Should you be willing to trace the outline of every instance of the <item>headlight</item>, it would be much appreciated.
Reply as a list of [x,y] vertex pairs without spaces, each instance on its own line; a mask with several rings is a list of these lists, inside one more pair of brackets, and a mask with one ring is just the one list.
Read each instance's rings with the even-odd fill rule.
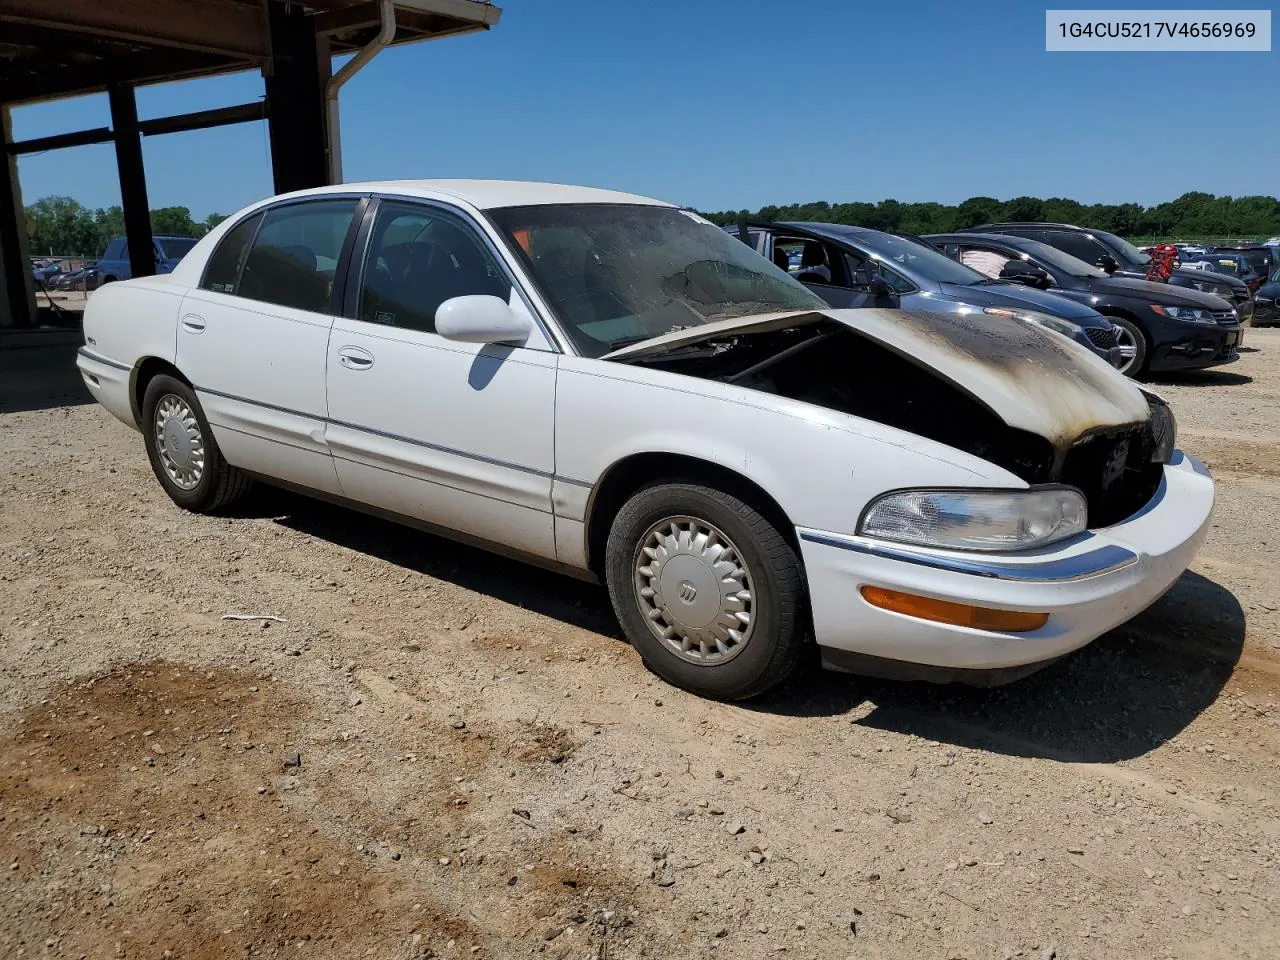
[[1171,408],[1164,399],[1149,391],[1142,390],[1150,409],[1154,448],[1151,459],[1153,463],[1169,464],[1176,446],[1176,420]]
[[1079,333],[1079,327],[1069,321],[1036,311],[1032,311],[995,307],[987,307],[982,311],[988,315],[1005,317],[1033,323],[1043,326],[1071,339],[1077,337]]
[[1211,324],[1215,322],[1209,311],[1197,308],[1152,304],[1151,309],[1158,314],[1180,321]]
[[989,551],[1019,550],[1043,546],[1082,533],[1087,529],[1087,507],[1082,493],[1070,488],[1048,488],[1042,489],[1003,491],[945,490],[930,489],[910,490],[887,494],[874,501],[863,515],[857,532],[862,535],[911,544],[962,550]]

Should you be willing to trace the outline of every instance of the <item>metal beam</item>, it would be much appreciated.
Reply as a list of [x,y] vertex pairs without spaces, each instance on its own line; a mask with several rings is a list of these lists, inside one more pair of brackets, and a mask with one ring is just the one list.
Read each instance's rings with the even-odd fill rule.
[[269,56],[264,7],[220,0],[202,0],[198,4],[187,0],[129,0],[128,4],[102,2],[98,0],[0,0],[0,22],[52,27],[74,25],[75,32],[150,46],[166,46],[264,61]]
[[27,140],[9,144],[7,148],[8,153],[13,156],[36,153],[70,147],[109,142],[114,138],[111,128],[97,128]]
[[267,116],[265,101],[257,101],[238,105],[142,121],[137,124],[142,135],[149,136],[203,129],[239,123],[265,120]]
[[325,185],[329,183],[327,161],[328,148],[323,91],[329,75],[330,59],[327,41],[316,35],[314,18],[305,15],[297,5],[289,6],[272,2],[268,6],[273,58],[264,73],[274,188],[277,194]]
[[[502,12],[501,8],[468,0],[396,0],[396,24],[416,33],[443,36],[486,29],[499,21]],[[366,2],[320,14],[315,17],[317,32],[326,35],[380,26],[379,6],[377,2]]]
[[100,63],[64,67],[27,78],[5,81],[3,93],[7,101],[14,104],[103,91],[112,83],[128,83],[134,85],[244,70],[253,67],[252,62],[185,50],[156,50]]
[[[27,255],[27,234],[16,159],[5,150],[0,150],[0,327],[31,327],[35,325],[37,314],[32,274]],[[11,116],[7,106],[0,103],[0,146],[9,146],[11,135]]]
[[79,55],[100,56],[107,55],[119,49],[118,42],[99,37],[87,36],[74,32],[74,28],[41,26],[5,21],[0,29],[0,42],[6,45],[30,48],[38,53],[41,60],[50,60],[56,63],[71,63],[80,62]]
[[108,92],[119,176],[121,197],[131,272],[134,277],[154,275],[156,270],[156,258],[153,241],[134,91],[130,86],[116,84],[109,87]]

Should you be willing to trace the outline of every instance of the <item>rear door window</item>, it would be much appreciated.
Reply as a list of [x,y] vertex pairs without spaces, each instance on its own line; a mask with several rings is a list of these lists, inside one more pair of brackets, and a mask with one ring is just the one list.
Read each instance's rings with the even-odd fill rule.
[[1091,265],[1096,265],[1101,257],[1110,253],[1100,242],[1086,234],[1072,231],[1046,231],[1044,242]]
[[1006,253],[988,248],[969,246],[965,246],[960,249],[960,262],[983,275],[993,279],[999,278],[1001,270],[1008,261],[1015,258]]
[[260,229],[241,271],[237,294],[247,298],[318,313],[329,313],[332,287],[342,249],[358,203],[355,197],[309,201],[277,207],[266,212]]

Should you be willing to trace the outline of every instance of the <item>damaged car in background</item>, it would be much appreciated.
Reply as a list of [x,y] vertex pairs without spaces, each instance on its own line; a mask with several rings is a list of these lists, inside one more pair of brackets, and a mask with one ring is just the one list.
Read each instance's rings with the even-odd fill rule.
[[604,583],[626,636],[655,674],[708,698],[745,699],[776,686],[815,648],[830,669],[982,685],[1014,679],[1082,646],[1151,605],[1184,571],[1208,529],[1215,491],[1205,468],[1178,450],[1170,408],[1052,329],[1000,315],[832,308],[781,269],[698,215],[655,200],[588,188],[490,181],[408,181],[331,187],[273,198],[235,214],[198,243],[171,274],[107,285],[90,301],[78,365],[91,392],[115,416],[140,431],[158,483],[181,508],[218,511],[263,479]]

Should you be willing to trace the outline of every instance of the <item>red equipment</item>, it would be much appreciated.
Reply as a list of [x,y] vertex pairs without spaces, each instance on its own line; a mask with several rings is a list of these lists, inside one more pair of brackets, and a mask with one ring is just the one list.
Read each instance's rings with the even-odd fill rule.
[[1171,277],[1179,258],[1179,251],[1177,247],[1171,244],[1159,244],[1152,249],[1151,256],[1146,273],[1146,277],[1149,281],[1160,282],[1168,282]]

